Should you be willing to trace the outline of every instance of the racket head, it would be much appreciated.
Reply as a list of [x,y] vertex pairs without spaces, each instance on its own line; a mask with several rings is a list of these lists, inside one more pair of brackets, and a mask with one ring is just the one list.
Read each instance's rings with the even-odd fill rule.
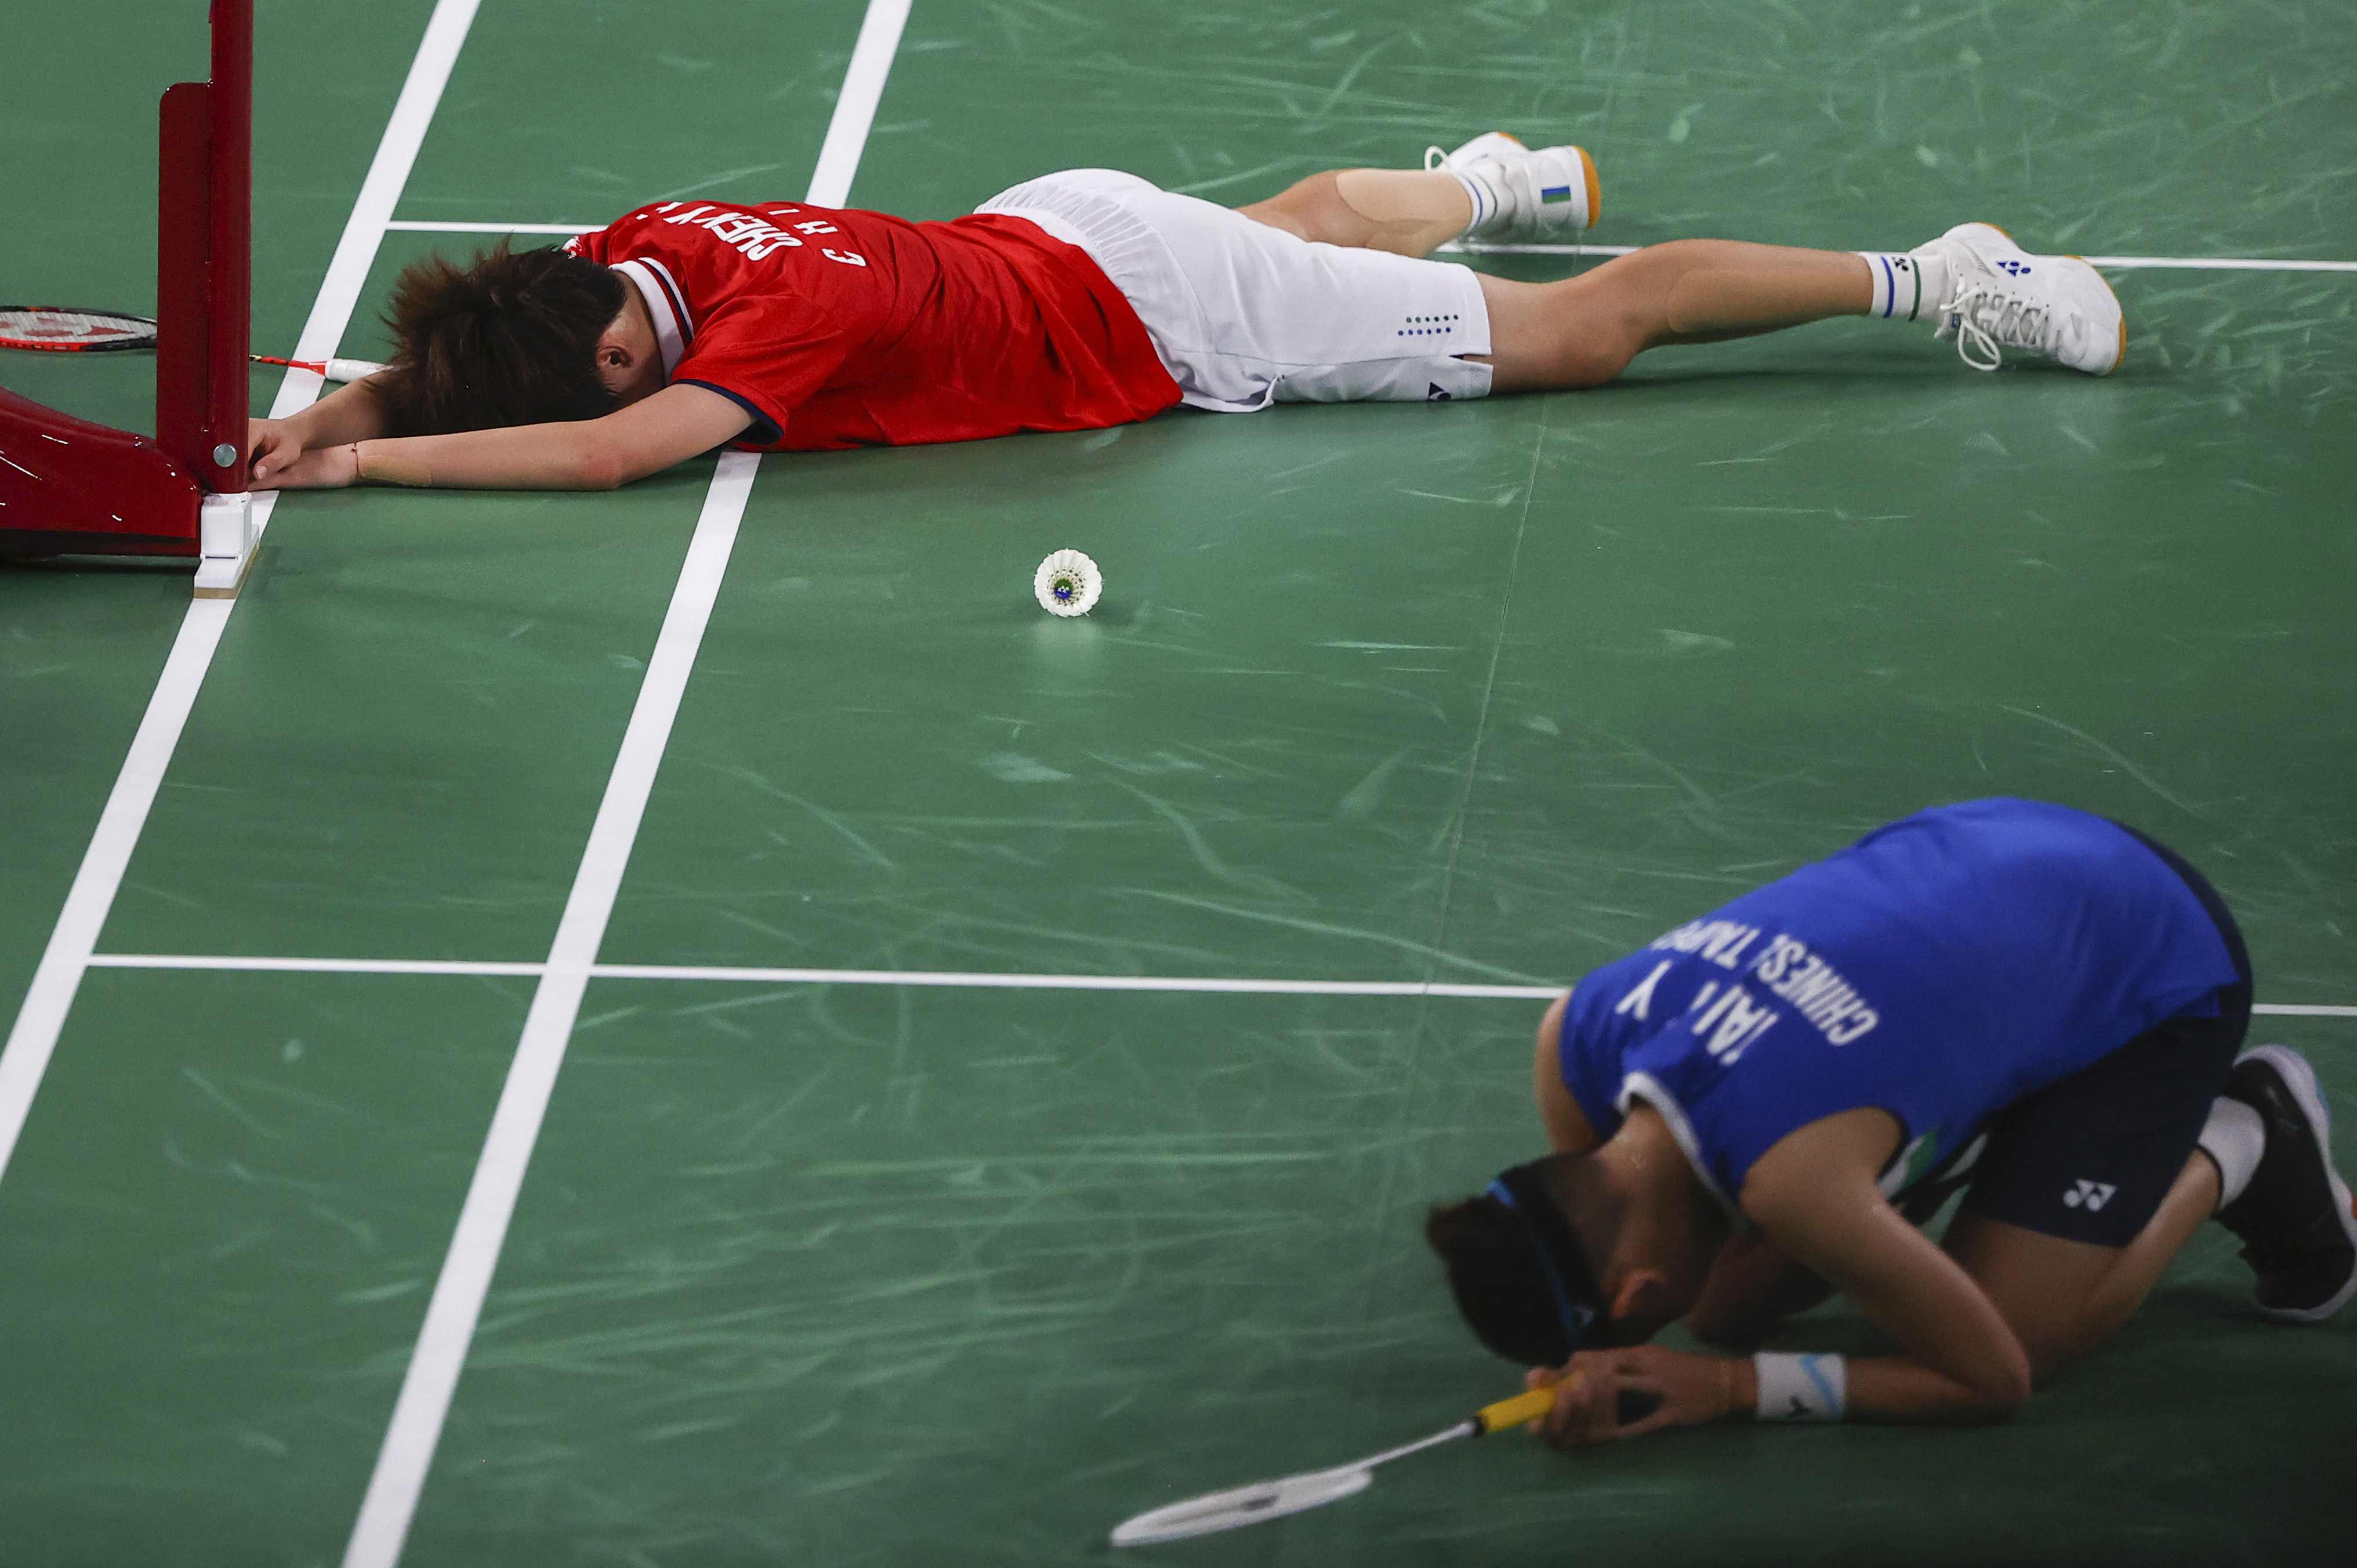
[[59,352],[97,352],[151,348],[156,344],[156,325],[154,319],[109,311],[51,306],[0,306],[0,348]]
[[1153,1544],[1221,1531],[1297,1513],[1357,1494],[1372,1485],[1372,1470],[1361,1464],[1308,1473],[1205,1495],[1152,1510],[1125,1521],[1112,1532],[1111,1543],[1117,1546]]

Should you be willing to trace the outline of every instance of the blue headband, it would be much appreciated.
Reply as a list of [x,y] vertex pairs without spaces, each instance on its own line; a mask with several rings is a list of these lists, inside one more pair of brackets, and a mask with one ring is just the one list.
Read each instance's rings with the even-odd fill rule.
[[[1560,1326],[1566,1337],[1565,1359],[1578,1348],[1584,1330],[1598,1316],[1596,1308],[1578,1298],[1581,1294],[1594,1295],[1593,1275],[1559,1211],[1538,1181],[1534,1162],[1505,1171],[1486,1188],[1517,1219],[1546,1281]],[[1576,1294],[1568,1281],[1587,1288]]]

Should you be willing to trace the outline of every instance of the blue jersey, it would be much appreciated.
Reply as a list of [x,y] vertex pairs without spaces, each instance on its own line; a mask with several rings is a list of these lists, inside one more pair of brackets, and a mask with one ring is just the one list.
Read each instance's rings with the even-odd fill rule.
[[1786,1133],[1842,1110],[1879,1106],[1900,1122],[1902,1150],[1883,1181],[1891,1195],[1961,1150],[1996,1112],[2177,1015],[2215,1015],[2218,991],[2239,979],[2223,938],[2190,886],[2154,852],[2116,823],[2059,805],[1992,799],[1924,811],[1874,832],[1851,847],[1738,899],[1580,980],[1566,1008],[1561,1047],[1563,1079],[1593,1128],[1608,1137],[1637,1098],[1661,1112],[1699,1175],[1731,1210],[1752,1165]]

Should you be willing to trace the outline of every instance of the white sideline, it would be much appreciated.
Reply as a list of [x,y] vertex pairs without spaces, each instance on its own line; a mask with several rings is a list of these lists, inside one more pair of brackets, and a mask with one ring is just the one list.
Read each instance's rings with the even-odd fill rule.
[[398,1561],[475,1329],[656,773],[720,585],[759,462],[758,454],[729,452],[720,459],[519,1041],[343,1560],[346,1568],[390,1568]]
[[[191,603],[0,1056],[0,1176],[4,1175],[90,958],[214,653],[233,600],[200,599]],[[333,356],[354,308],[385,224],[401,193],[479,0],[438,0],[298,342],[296,358],[324,360]],[[315,401],[323,383],[315,372],[289,370],[272,405],[271,417],[285,417]],[[257,493],[252,513],[256,537],[266,528],[277,492]]]
[[[723,577],[759,462],[759,455],[731,452],[721,456],[525,1024],[344,1556],[343,1568],[393,1568],[398,1562],[454,1395],[656,774]],[[910,0],[870,0],[805,199],[817,206],[841,206],[847,195],[907,18]]]
[[0,1176],[4,1175],[96,942],[234,600],[210,599],[191,602],[23,1001],[0,1058]]
[[[1243,977],[1175,977],[733,966],[656,965],[599,962],[587,967],[589,978],[663,980],[711,983],[824,984],[952,988],[1468,998],[1480,999],[1548,1000],[1562,993],[1566,985],[1511,985],[1454,983],[1262,979]],[[155,970],[440,975],[538,975],[549,966],[537,963],[483,961],[393,960],[215,955],[92,954],[91,966]],[[2357,1017],[2357,1004],[2255,1004],[2255,1015]]]
[[[2080,258],[2095,266],[2117,269],[2173,269],[2344,273],[2357,272],[2357,262],[2292,260],[2255,258],[2208,258],[2091,255]],[[1629,254],[1641,247],[1589,244],[1555,244],[1476,242],[1452,242],[1438,247],[1438,252],[1469,254],[1528,254],[1580,257],[1609,257]],[[517,231],[540,231],[537,227],[519,227]]]

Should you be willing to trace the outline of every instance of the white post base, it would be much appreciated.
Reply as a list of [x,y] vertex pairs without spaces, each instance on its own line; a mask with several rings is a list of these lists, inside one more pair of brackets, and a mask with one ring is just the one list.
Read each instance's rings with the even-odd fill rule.
[[250,492],[228,494],[207,494],[202,497],[200,513],[200,544],[202,554],[195,578],[195,598],[236,598],[252,566],[258,537]]

